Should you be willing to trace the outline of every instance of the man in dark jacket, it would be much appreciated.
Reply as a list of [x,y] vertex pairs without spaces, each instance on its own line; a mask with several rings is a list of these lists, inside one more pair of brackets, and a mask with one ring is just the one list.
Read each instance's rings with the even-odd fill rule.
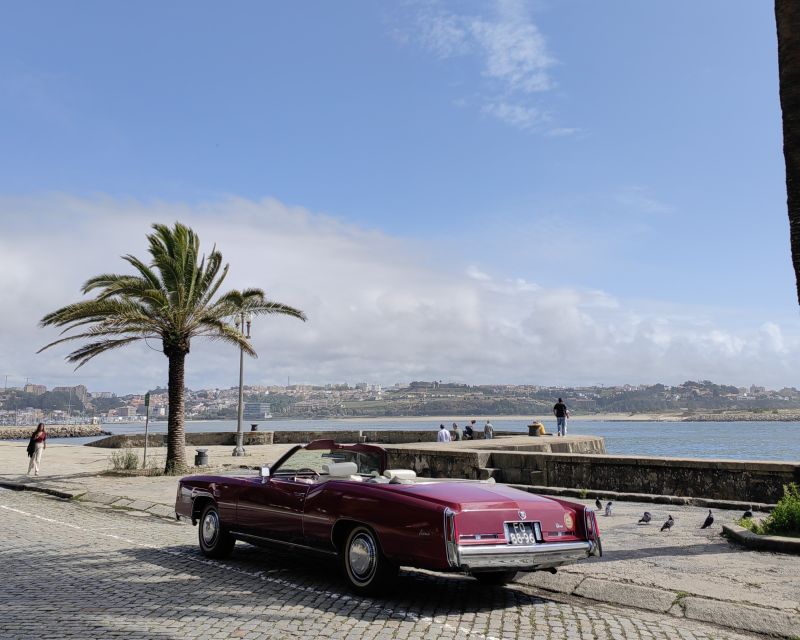
[[567,427],[566,426],[566,421],[569,416],[568,410],[565,404],[563,403],[562,398],[558,398],[558,402],[553,406],[553,412],[557,420],[557,424],[558,436],[566,436]]

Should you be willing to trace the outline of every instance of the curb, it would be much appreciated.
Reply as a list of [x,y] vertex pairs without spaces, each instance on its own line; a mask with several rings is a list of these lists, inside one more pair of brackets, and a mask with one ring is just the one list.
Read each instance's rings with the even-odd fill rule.
[[656,503],[661,504],[671,504],[681,506],[695,506],[715,509],[736,510],[740,509],[743,511],[748,509],[761,512],[771,512],[774,508],[775,504],[710,499],[695,497],[629,493],[601,490],[577,489],[566,487],[557,487],[514,484],[507,485],[530,493],[577,498],[583,500],[591,500],[597,498],[622,501]]
[[28,485],[21,483],[6,481],[0,481],[0,487],[10,489],[16,491],[29,491],[47,494],[64,499],[73,499],[84,495],[84,493],[72,493],[46,487],[41,487]]
[[667,591],[628,583],[622,583],[585,576],[565,573],[551,574],[537,572],[528,574],[528,580],[512,584],[525,588],[551,592],[601,603],[634,608],[702,622],[707,622],[733,630],[741,630],[783,638],[797,638],[796,633],[800,626],[800,614],[711,599],[680,592]]
[[18,491],[28,491],[41,493],[68,500],[79,500],[84,502],[97,504],[113,508],[123,508],[127,510],[137,511],[158,517],[175,521],[174,507],[142,500],[135,500],[121,496],[91,491],[69,492],[51,488],[29,485],[22,483],[0,480],[0,487]]
[[800,555],[800,538],[756,534],[740,526],[723,524],[722,526],[724,535],[747,547],[755,550]]

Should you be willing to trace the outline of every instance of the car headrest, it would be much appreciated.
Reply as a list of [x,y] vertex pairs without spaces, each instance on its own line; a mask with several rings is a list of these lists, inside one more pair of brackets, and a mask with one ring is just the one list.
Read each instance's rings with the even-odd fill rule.
[[358,465],[354,462],[335,462],[322,465],[322,473],[331,476],[329,477],[348,478],[350,476],[358,473]]
[[395,478],[400,479],[408,480],[412,480],[416,478],[416,472],[410,469],[388,469],[384,471],[383,475],[391,480]]

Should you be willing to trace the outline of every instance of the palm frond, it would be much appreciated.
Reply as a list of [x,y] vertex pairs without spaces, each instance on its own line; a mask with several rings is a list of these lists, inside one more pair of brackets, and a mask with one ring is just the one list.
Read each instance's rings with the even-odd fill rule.
[[223,321],[211,320],[205,320],[200,323],[203,328],[197,335],[207,338],[212,341],[224,342],[235,346],[242,349],[245,353],[254,358],[258,357],[249,340],[238,330]]
[[105,340],[92,343],[85,345],[69,354],[66,358],[68,362],[77,363],[76,370],[84,365],[94,357],[101,354],[127,345],[133,342],[143,339],[142,335],[134,337],[130,337],[113,340]]
[[162,284],[157,275],[145,264],[138,258],[130,254],[121,257],[125,260],[135,268],[136,268],[142,277],[148,281],[153,289],[162,290]]

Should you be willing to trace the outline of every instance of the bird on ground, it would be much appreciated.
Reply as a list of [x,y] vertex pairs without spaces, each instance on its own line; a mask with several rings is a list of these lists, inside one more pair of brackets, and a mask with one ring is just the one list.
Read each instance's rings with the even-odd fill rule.
[[598,496],[595,501],[595,505],[598,510],[600,510],[603,508],[600,500]]
[[610,501],[606,504],[605,511],[605,516],[611,516],[613,512],[613,506],[612,501]]
[[669,514],[668,518],[662,526],[660,531],[668,530],[672,528],[674,524],[674,520],[672,516],[670,515]]
[[642,517],[638,522],[640,523],[638,524],[649,524],[652,518],[650,512],[645,511]]
[[713,524],[714,520],[714,518],[710,509],[709,510],[708,515],[705,520],[703,524],[701,525],[701,529],[704,529],[709,527]]
[[751,505],[744,513],[742,517],[742,519],[751,519],[753,518],[752,507]]

